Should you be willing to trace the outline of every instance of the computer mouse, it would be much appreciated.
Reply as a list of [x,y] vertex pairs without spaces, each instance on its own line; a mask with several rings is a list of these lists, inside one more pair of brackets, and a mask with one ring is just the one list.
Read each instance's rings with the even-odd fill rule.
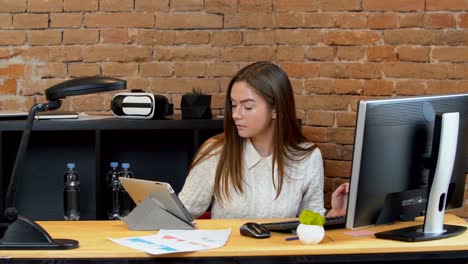
[[240,231],[241,235],[254,238],[266,238],[270,237],[270,231],[265,228],[261,224],[253,222],[249,222],[244,224],[240,227]]

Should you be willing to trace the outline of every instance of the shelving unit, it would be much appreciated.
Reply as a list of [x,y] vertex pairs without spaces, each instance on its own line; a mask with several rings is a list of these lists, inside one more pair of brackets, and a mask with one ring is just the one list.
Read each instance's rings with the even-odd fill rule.
[[[198,147],[208,138],[223,131],[223,119],[203,120],[182,120],[178,117],[164,120],[144,120],[113,118],[98,119],[50,120],[35,121],[24,164],[19,168],[16,205],[22,215],[34,220],[63,220],[63,176],[68,162],[75,162],[81,179],[80,188],[81,218],[85,220],[105,219],[104,197],[105,177],[111,161],[128,162],[137,178],[170,182],[176,192],[181,190],[187,174],[189,165]],[[0,194],[1,208],[3,212],[4,201],[13,165],[19,145],[25,121],[9,121],[0,121]]]

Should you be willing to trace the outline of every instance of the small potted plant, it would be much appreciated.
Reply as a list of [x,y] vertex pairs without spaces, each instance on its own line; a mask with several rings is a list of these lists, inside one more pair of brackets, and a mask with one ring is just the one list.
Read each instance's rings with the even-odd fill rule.
[[325,218],[320,214],[306,209],[301,212],[299,219],[300,223],[296,231],[298,237],[301,242],[305,244],[318,244],[323,238],[325,234],[325,230],[324,230],[323,226],[325,222]]
[[206,94],[199,88],[192,88],[191,92],[182,95],[181,101],[181,105],[182,119],[212,119],[211,104],[211,95]]

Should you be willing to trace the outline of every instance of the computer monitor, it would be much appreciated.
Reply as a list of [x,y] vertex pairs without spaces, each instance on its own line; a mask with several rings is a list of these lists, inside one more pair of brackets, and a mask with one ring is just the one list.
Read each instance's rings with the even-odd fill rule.
[[[437,113],[458,113],[458,129],[454,129],[455,135],[445,135],[445,138],[459,138],[454,143],[453,171],[450,169],[448,188],[444,201],[446,205],[445,209],[459,208],[463,205],[465,184],[465,175],[468,169],[468,94],[452,94],[448,95],[404,97],[370,100],[360,100],[358,106],[348,206],[346,221],[346,227],[351,229],[402,220],[411,220],[415,217],[425,214],[428,203],[428,195],[436,168],[437,158],[439,149],[441,122],[437,122]],[[403,240],[411,241],[416,238],[411,237]],[[429,239],[425,237],[416,239]]]

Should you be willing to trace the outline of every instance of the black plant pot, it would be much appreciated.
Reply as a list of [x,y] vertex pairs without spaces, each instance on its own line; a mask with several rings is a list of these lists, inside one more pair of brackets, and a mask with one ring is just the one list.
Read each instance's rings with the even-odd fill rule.
[[193,95],[189,94],[187,95],[183,95],[181,99],[181,103],[182,119],[212,119],[211,104],[211,95]]

